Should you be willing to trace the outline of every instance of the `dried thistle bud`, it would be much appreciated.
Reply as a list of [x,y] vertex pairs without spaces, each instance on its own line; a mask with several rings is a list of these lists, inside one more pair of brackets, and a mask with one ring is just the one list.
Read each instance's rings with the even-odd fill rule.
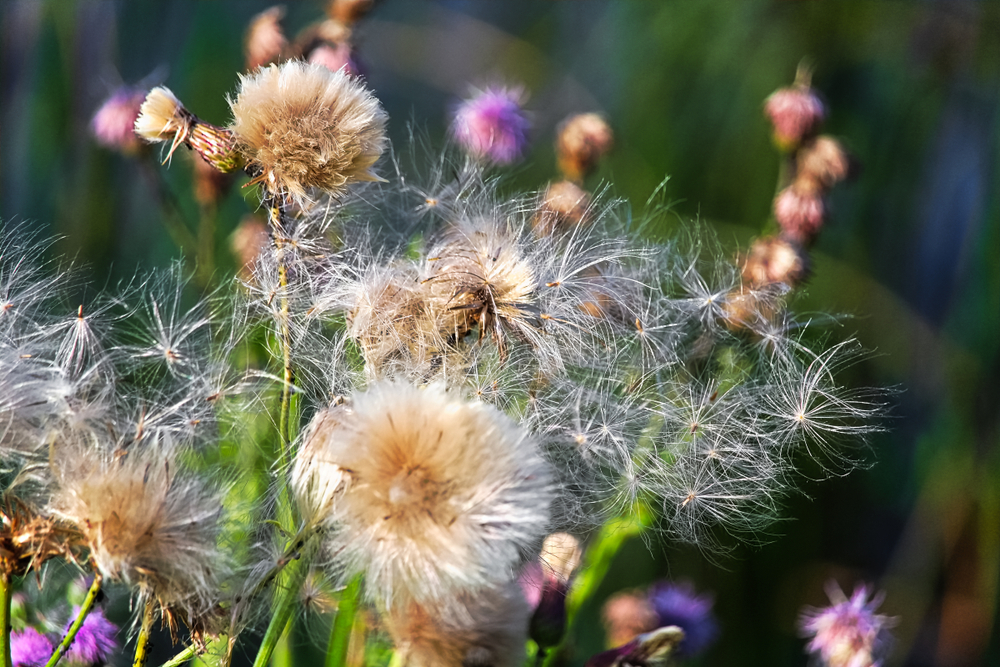
[[488,665],[492,667],[518,667],[524,663],[528,609],[515,584],[505,583],[496,587],[460,596],[454,603],[455,610],[443,610],[413,603],[390,610],[386,618],[386,625],[397,649],[402,655],[401,663],[413,667],[468,667],[474,665]]
[[327,7],[327,13],[330,18],[347,26],[352,25],[363,17],[371,10],[374,5],[374,0],[329,0]]
[[613,131],[605,119],[597,113],[585,113],[569,117],[559,126],[556,144],[558,166],[569,180],[580,181],[594,169],[601,158],[613,147]]
[[316,416],[292,468],[292,485],[304,514],[332,529],[330,548],[347,572],[364,572],[369,595],[381,605],[392,607],[412,601],[422,606],[450,606],[457,596],[467,593],[475,598],[480,590],[507,582],[525,550],[538,542],[548,523],[552,496],[550,471],[527,432],[500,411],[482,403],[466,401],[439,385],[416,386],[381,382],[365,392],[353,395],[349,406],[338,406]]
[[656,628],[658,619],[655,610],[647,596],[629,592],[615,594],[607,600],[602,609],[602,618],[606,633],[608,646],[620,646],[631,641],[640,634],[651,631]]
[[289,45],[280,22],[286,13],[283,6],[275,6],[257,14],[251,19],[246,32],[244,42],[246,70],[253,70],[273,62],[279,59]]
[[744,281],[753,288],[775,283],[782,283],[792,287],[799,285],[808,275],[808,256],[798,244],[784,238],[770,236],[757,239],[753,244],[744,262],[742,273]]
[[98,142],[106,147],[130,154],[137,152],[142,144],[136,134],[135,123],[146,95],[146,91],[123,86],[101,105],[91,121],[91,131]]
[[288,196],[300,204],[306,203],[308,189],[316,188],[334,194],[341,194],[351,182],[379,180],[370,170],[385,148],[385,126],[387,117],[377,99],[357,80],[342,71],[332,72],[320,65],[291,61],[259,70],[251,75],[242,75],[238,94],[230,103],[234,119],[231,128],[237,138],[237,147],[251,168],[259,172],[258,179],[272,195]]
[[511,164],[520,158],[526,148],[530,123],[522,107],[525,92],[519,87],[490,87],[482,91],[475,91],[472,97],[462,102],[454,109],[451,131],[452,138],[471,156],[501,165]]
[[851,159],[838,140],[830,136],[822,135],[813,139],[801,147],[796,154],[796,179],[809,179],[816,182],[825,190],[848,177],[852,167]]
[[802,141],[816,132],[826,115],[826,107],[818,96],[806,82],[798,82],[793,86],[780,89],[769,96],[765,103],[765,112],[771,121],[774,129],[773,138],[777,146],[784,151],[794,150]]
[[539,237],[564,232],[588,221],[591,199],[587,192],[571,181],[563,180],[549,185],[542,196],[536,213],[532,220],[532,224]]
[[237,260],[241,277],[246,280],[252,275],[261,252],[268,247],[270,237],[266,223],[255,215],[248,215],[243,218],[231,237],[230,247]]
[[773,207],[775,218],[781,228],[783,237],[804,247],[810,246],[825,222],[826,205],[821,192],[809,180],[798,180],[790,186],[782,190],[775,198]]
[[181,144],[185,144],[200,154],[205,161],[221,172],[231,172],[239,166],[239,156],[235,150],[235,138],[229,130],[212,125],[201,120],[185,108],[169,89],[157,86],[148,93],[135,122],[135,133],[150,143],[171,141],[167,161]]

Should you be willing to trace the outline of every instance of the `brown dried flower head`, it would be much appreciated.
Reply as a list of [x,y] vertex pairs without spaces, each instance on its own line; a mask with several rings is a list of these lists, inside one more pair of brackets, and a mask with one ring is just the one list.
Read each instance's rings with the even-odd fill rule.
[[559,166],[568,179],[579,181],[595,168],[598,162],[613,146],[613,132],[605,119],[597,113],[585,113],[573,116],[564,121],[559,127],[556,147]]
[[591,198],[587,192],[571,181],[563,180],[549,185],[542,196],[536,215],[532,219],[533,228],[540,237],[563,232],[588,221]]
[[259,172],[258,178],[272,195],[287,196],[301,204],[306,203],[309,189],[316,188],[339,195],[350,182],[379,180],[370,170],[386,147],[385,128],[387,117],[379,102],[362,83],[342,71],[332,72],[321,65],[291,61],[261,69],[251,75],[241,76],[240,89],[235,99],[230,100],[234,120],[231,127],[237,138],[238,148],[251,168]]
[[851,158],[837,139],[825,135],[821,135],[803,145],[796,154],[797,179],[810,179],[827,189],[848,177],[852,167]]
[[752,287],[761,287],[768,284],[781,283],[794,287],[802,282],[808,275],[808,256],[797,243],[778,237],[770,236],[757,239],[753,244],[744,262],[742,273],[744,280]]
[[285,13],[284,6],[273,6],[254,16],[248,26],[244,41],[246,70],[253,70],[279,59],[282,53],[287,49],[288,43],[280,22]]

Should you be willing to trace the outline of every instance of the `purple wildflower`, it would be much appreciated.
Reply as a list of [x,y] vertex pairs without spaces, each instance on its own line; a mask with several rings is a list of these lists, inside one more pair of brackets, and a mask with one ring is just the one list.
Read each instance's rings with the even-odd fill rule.
[[[100,609],[94,609],[85,619],[66,656],[67,661],[78,664],[91,665],[106,664],[118,648],[116,637],[118,630],[117,626],[106,618]],[[74,618],[79,611],[77,608],[74,612]],[[72,619],[67,625],[67,629],[72,623]]]
[[658,617],[658,625],[662,627],[674,625],[684,630],[685,637],[679,648],[678,654],[689,656],[698,654],[713,642],[718,632],[717,624],[712,613],[713,599],[707,595],[697,595],[692,586],[687,583],[676,584],[666,582],[653,585],[649,595],[649,599]]
[[52,643],[47,637],[30,626],[22,630],[11,632],[11,655],[13,667],[40,667],[45,665],[53,653],[54,647]]
[[125,152],[134,152],[142,144],[134,130],[136,118],[139,114],[141,105],[145,99],[147,91],[128,87],[120,87],[109,99],[104,102],[95,114],[91,122],[91,129],[98,142],[107,147]]
[[826,667],[879,667],[889,650],[892,639],[887,629],[895,624],[895,619],[874,613],[884,598],[884,594],[878,593],[869,600],[869,588],[863,585],[857,587],[849,600],[838,585],[832,581],[827,585],[826,590],[832,605],[821,609],[805,608],[798,623],[804,636],[813,636],[805,650],[819,656]]
[[519,158],[526,147],[529,121],[521,105],[523,91],[518,88],[490,87],[483,91],[479,91],[471,98],[460,103],[455,110],[451,130],[452,136],[467,152],[476,157],[483,158],[497,164],[510,164]]

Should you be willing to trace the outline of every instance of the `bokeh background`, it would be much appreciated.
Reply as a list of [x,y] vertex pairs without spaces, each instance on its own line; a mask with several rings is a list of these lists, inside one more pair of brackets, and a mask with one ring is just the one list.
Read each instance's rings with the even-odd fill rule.
[[[802,604],[824,605],[823,584],[832,577],[846,589],[867,581],[886,591],[882,612],[900,617],[890,665],[1000,665],[1000,226],[1000,136],[1000,3],[951,0],[897,2],[754,0],[655,1],[541,0],[418,1],[380,0],[356,32],[357,56],[368,82],[391,114],[390,134],[397,148],[407,146],[412,126],[429,146],[444,145],[449,107],[473,85],[520,84],[526,91],[534,127],[531,153],[510,175],[511,187],[537,189],[556,175],[552,146],[556,124],[570,112],[601,111],[616,129],[616,149],[586,185],[629,199],[638,217],[656,187],[669,175],[663,194],[675,213],[646,233],[663,236],[702,220],[735,250],[767,227],[780,164],[761,107],[769,92],[792,82],[799,62],[806,58],[830,111],[825,131],[840,138],[864,166],[858,178],[833,190],[833,216],[814,250],[814,275],[796,306],[801,310],[844,314],[836,336],[856,335],[875,355],[851,370],[846,383],[897,387],[887,433],[875,437],[864,457],[872,466],[841,478],[805,483],[764,546],[737,546],[729,555],[710,557],[692,546],[629,544],[578,628],[579,661],[604,645],[598,606],[609,594],[662,579],[687,580],[715,596],[721,639],[699,662],[705,665],[806,665],[795,621]],[[242,36],[250,18],[270,4],[258,1],[2,0],[0,15],[0,221],[59,237],[52,252],[84,262],[97,285],[109,285],[182,256],[166,224],[162,196],[193,229],[201,212],[191,195],[190,160],[179,154],[164,172],[165,190],[132,160],[97,146],[89,132],[90,117],[120,84],[167,85],[200,117],[220,125],[229,121],[225,95],[233,93],[243,63]],[[254,205],[237,186],[220,205],[196,253],[207,280],[221,282],[237,268],[230,242],[237,223]],[[285,2],[288,34],[321,17],[319,1]],[[303,644],[301,664],[314,664]]]

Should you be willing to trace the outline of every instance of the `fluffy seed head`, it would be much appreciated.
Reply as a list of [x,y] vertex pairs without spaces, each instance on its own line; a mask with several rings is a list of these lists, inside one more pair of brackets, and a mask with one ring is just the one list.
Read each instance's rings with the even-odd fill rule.
[[471,665],[489,665],[493,667],[514,667],[523,664],[528,618],[528,609],[516,585],[505,583],[497,587],[462,596],[459,602],[462,614],[442,614],[439,609],[412,603],[390,613],[386,619],[389,631],[397,647],[405,656],[403,663],[415,667],[467,667]]
[[549,469],[525,431],[499,411],[482,403],[465,401],[436,384],[420,388],[402,384],[383,383],[353,397],[351,404],[318,414],[292,468],[292,484],[305,515],[325,520],[334,530],[332,552],[342,559],[349,572],[365,571],[369,594],[384,605],[410,600],[423,604],[447,603],[464,591],[474,591],[513,578],[513,571],[527,552],[538,544],[548,524],[552,493]]
[[556,145],[558,165],[569,180],[581,180],[594,169],[600,159],[613,147],[613,132],[605,119],[597,113],[585,113],[573,116],[565,120],[559,127]]
[[462,102],[455,108],[451,129],[452,138],[470,155],[498,164],[510,164],[519,159],[526,147],[529,121],[521,105],[524,94],[521,88],[489,87],[483,91],[475,91],[472,97]]
[[887,630],[895,624],[896,619],[874,613],[882,602],[883,594],[877,594],[869,601],[869,589],[863,585],[856,588],[849,600],[835,582],[829,582],[827,592],[832,605],[821,609],[805,608],[798,622],[803,635],[812,638],[806,648],[808,652],[818,656],[826,667],[878,667],[886,656],[892,640]]
[[152,449],[102,461],[92,453],[61,456],[62,465],[57,472],[58,486],[52,500],[53,513],[75,525],[81,532],[97,566],[106,577],[137,587],[142,594],[155,596],[163,607],[174,607],[193,613],[204,611],[218,590],[225,560],[219,553],[216,545],[222,508],[220,501],[200,481],[177,472],[175,463],[165,453]]
[[101,105],[91,121],[91,129],[98,142],[109,148],[129,153],[135,152],[141,144],[135,130],[135,124],[147,92],[123,86]]
[[182,143],[189,130],[193,117],[183,106],[173,93],[165,87],[159,86],[152,89],[146,96],[140,107],[140,112],[135,121],[134,132],[147,141],[152,143],[173,140],[175,145]]
[[350,182],[379,180],[370,170],[384,150],[386,115],[376,98],[357,80],[342,71],[332,72],[321,65],[291,61],[261,69],[250,75],[241,76],[239,93],[230,103],[234,119],[231,128],[237,138],[239,150],[249,164],[260,171],[260,179],[273,195],[286,195],[304,204],[309,189],[316,188],[335,194],[342,193]]

